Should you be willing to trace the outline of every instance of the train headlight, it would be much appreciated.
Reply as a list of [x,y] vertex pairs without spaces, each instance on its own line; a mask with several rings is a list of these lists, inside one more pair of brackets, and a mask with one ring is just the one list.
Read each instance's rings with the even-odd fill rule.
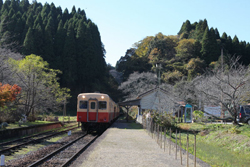
[[82,97],[83,98],[85,98],[84,94]]
[[101,96],[101,99],[104,99],[104,96]]

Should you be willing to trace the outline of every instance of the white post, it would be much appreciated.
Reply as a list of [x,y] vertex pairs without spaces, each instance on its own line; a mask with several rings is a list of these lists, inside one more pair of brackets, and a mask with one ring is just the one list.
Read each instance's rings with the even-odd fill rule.
[[5,156],[3,155],[1,155],[1,161],[0,166],[5,166]]
[[71,134],[71,131],[72,130],[68,131],[68,136],[72,135]]

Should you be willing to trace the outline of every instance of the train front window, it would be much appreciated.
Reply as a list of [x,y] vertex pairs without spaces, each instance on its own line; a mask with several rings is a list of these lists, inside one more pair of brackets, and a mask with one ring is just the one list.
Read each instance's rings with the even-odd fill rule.
[[80,101],[79,108],[82,109],[87,109],[87,101]]
[[99,101],[99,109],[106,109],[107,103],[106,101]]
[[95,102],[91,102],[91,109],[95,109],[95,105],[96,103]]

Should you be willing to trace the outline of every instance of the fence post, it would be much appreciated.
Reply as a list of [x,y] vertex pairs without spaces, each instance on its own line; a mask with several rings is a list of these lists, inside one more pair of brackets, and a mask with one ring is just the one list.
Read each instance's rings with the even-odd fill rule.
[[189,135],[187,131],[187,167],[189,167],[189,161],[188,157],[189,157],[188,153],[189,141]]
[[171,129],[170,127],[170,132],[169,145],[169,156],[171,153]]
[[176,130],[176,136],[175,134],[176,142],[176,146],[175,159],[177,159],[177,128]]
[[194,167],[196,167],[196,134],[194,134]]
[[164,129],[164,151],[165,153],[165,148],[166,136],[166,126]]
[[160,129],[160,133],[161,139],[160,138],[161,145],[160,143],[161,150],[162,148],[162,125]]
[[158,144],[160,147],[160,125],[158,125]]
[[182,164],[182,153],[181,149],[182,151],[181,142],[181,131],[179,131],[179,136],[180,140],[179,145],[180,143],[180,154],[181,166]]
[[155,137],[155,123],[153,123],[153,140]]
[[151,127],[150,132],[151,130],[151,136],[153,140],[153,122],[151,117]]
[[154,137],[156,141],[156,134],[157,124],[155,122],[154,133]]

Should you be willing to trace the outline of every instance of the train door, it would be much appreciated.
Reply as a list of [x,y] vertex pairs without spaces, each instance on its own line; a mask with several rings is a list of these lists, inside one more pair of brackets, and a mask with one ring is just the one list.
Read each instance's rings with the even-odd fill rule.
[[87,102],[89,103],[88,107],[89,105],[88,109],[88,113],[87,115],[88,121],[95,122],[98,120],[98,108],[97,104],[98,104],[96,99],[91,99]]

